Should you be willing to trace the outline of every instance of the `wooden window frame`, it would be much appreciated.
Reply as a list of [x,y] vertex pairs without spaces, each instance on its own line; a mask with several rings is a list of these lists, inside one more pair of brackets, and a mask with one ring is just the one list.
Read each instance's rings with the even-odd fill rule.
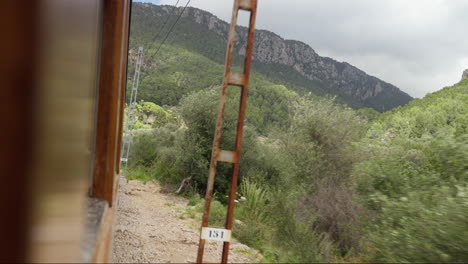
[[98,110],[97,114],[94,168],[94,172],[91,196],[98,198],[105,199],[112,207],[115,199],[118,181],[118,177],[120,166],[120,157],[122,141],[123,114],[125,102],[125,96],[127,72],[128,37],[130,16],[131,0],[104,0],[103,11],[101,54],[101,61],[99,79],[98,104]]

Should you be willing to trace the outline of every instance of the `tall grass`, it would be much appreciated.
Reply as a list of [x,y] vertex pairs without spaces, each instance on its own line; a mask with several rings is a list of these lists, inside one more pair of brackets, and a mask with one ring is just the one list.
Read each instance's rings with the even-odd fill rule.
[[240,206],[240,212],[242,218],[262,222],[265,220],[266,213],[265,208],[267,201],[267,191],[256,183],[252,181],[248,178],[245,178],[240,185],[239,190],[241,197],[239,198]]

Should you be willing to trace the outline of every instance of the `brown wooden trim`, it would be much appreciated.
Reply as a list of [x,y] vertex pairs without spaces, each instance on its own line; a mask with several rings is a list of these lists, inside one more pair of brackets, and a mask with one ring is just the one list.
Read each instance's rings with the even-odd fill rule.
[[103,213],[99,227],[99,231],[96,238],[96,247],[94,251],[91,263],[109,263],[111,254],[112,244],[113,225],[113,221],[115,217],[115,207],[113,208],[106,207]]
[[128,50],[129,30],[131,11],[131,1],[127,1],[125,8],[128,14],[125,18],[123,29],[123,36],[127,36],[122,47],[122,54],[121,75],[120,86],[122,87],[121,92],[121,106],[119,110],[120,113],[119,118],[119,125],[118,140],[117,149],[116,164],[117,162],[116,171],[117,175],[120,171],[120,164],[121,164],[120,160],[122,147],[122,143],[124,112],[126,97],[127,72],[128,66]]
[[0,164],[2,179],[0,186],[0,211],[2,215],[0,219],[0,262],[24,262],[27,243],[27,239],[30,209],[28,205],[29,195],[28,189],[31,178],[30,172],[32,159],[33,137],[33,103],[37,88],[34,74],[37,60],[36,51],[37,44],[36,31],[36,23],[38,2],[34,1],[5,1],[0,9],[0,27],[2,38],[0,45],[0,50],[4,51],[0,59],[0,82],[2,86],[2,104],[0,104],[0,119],[2,123],[0,134],[2,141],[0,145]]
[[93,186],[92,196],[107,200],[111,207],[113,202],[114,174],[117,169],[119,161],[117,160],[120,147],[120,128],[122,120],[120,118],[123,101],[122,90],[126,87],[122,81],[124,73],[122,69],[126,63],[126,53],[122,52],[127,48],[128,35],[124,35],[129,31],[124,27],[128,26],[129,8],[130,0],[104,0],[103,21],[100,75],[99,88],[99,98],[97,119],[96,146]]

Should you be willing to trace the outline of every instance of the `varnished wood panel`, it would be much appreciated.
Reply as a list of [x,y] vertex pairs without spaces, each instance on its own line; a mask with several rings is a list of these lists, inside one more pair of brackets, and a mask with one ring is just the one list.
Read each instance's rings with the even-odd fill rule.
[[[0,129],[0,162],[2,181],[0,188],[0,262],[52,261],[67,262],[80,262],[80,240],[82,233],[82,219],[85,214],[84,200],[86,196],[91,164],[97,165],[93,178],[93,195],[107,199],[112,206],[119,146],[126,74],[126,59],[128,32],[129,0],[42,0],[37,1],[5,1],[0,9],[0,21],[2,36],[0,47],[4,54],[0,58],[0,82],[2,86],[2,98],[4,103],[0,104],[0,118],[5,129]],[[103,9],[103,38],[100,69],[98,56],[100,9],[102,3]],[[93,124],[98,126],[96,130],[96,159],[91,159]],[[93,119],[97,86],[102,87],[99,91],[99,109],[96,123]],[[106,249],[111,247],[111,223],[104,226],[107,236]],[[112,213],[106,221],[112,223]],[[97,84],[97,72],[100,80]]]
[[28,229],[28,186],[30,182],[30,176],[33,128],[33,98],[37,91],[34,75],[37,59],[35,49],[37,41],[35,24],[37,17],[37,3],[33,1],[3,1],[0,10],[0,30],[1,34],[0,49],[3,53],[0,57],[0,82],[2,86],[2,102],[0,106],[0,118],[1,122],[0,137],[2,141],[0,145],[0,166],[1,170],[0,199],[0,262],[20,262],[25,260],[25,254]]
[[27,262],[78,262],[82,261],[81,240],[84,232],[85,204],[93,161],[91,157],[93,137],[98,69],[98,54],[100,30],[99,25],[101,9],[100,0],[42,0],[39,5],[40,21],[36,23],[40,33],[39,52],[39,66],[37,72],[38,91],[34,105],[35,126],[34,130],[35,146],[32,175],[33,191],[34,198],[29,202],[32,206],[31,229]]
[[94,197],[106,199],[112,207],[113,202],[114,184],[119,161],[120,143],[120,136],[122,119],[120,118],[124,100],[123,91],[125,84],[122,80],[125,74],[123,67],[126,67],[126,53],[128,38],[127,33],[130,0],[104,0],[103,25],[99,90],[99,99],[97,119],[96,144],[93,188],[92,193]]
[[115,216],[115,208],[111,208],[107,207],[104,212],[99,226],[99,231],[97,235],[96,242],[96,247],[92,259],[92,263],[109,263],[111,259],[112,239],[113,227],[113,223]]
[[128,58],[128,45],[130,24],[131,8],[131,1],[127,1],[125,8],[126,8],[125,13],[129,15],[124,16],[123,36],[127,39],[122,47],[122,53],[121,74],[120,84],[121,90],[121,103],[119,111],[120,112],[119,119],[119,124],[118,139],[116,161],[117,162],[116,171],[117,175],[120,171],[120,163],[123,129],[124,123],[123,125],[124,115],[124,108],[126,100],[126,88],[127,80]]

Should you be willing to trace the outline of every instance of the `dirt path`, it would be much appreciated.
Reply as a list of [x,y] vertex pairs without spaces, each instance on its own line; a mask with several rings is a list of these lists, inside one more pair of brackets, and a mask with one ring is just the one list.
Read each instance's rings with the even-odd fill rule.
[[[159,184],[155,182],[148,182],[146,185],[138,181],[128,181],[121,179],[119,193],[118,209],[114,231],[114,241],[113,262],[124,263],[138,262],[167,263],[180,263],[195,262],[198,245],[200,222],[193,219],[182,219],[181,216],[187,207],[187,199],[170,194],[162,193]],[[239,263],[257,262],[261,259],[256,251],[236,241],[232,241],[231,246],[229,261]],[[209,241],[205,249],[205,262],[220,262],[222,247],[222,242],[213,242]]]

